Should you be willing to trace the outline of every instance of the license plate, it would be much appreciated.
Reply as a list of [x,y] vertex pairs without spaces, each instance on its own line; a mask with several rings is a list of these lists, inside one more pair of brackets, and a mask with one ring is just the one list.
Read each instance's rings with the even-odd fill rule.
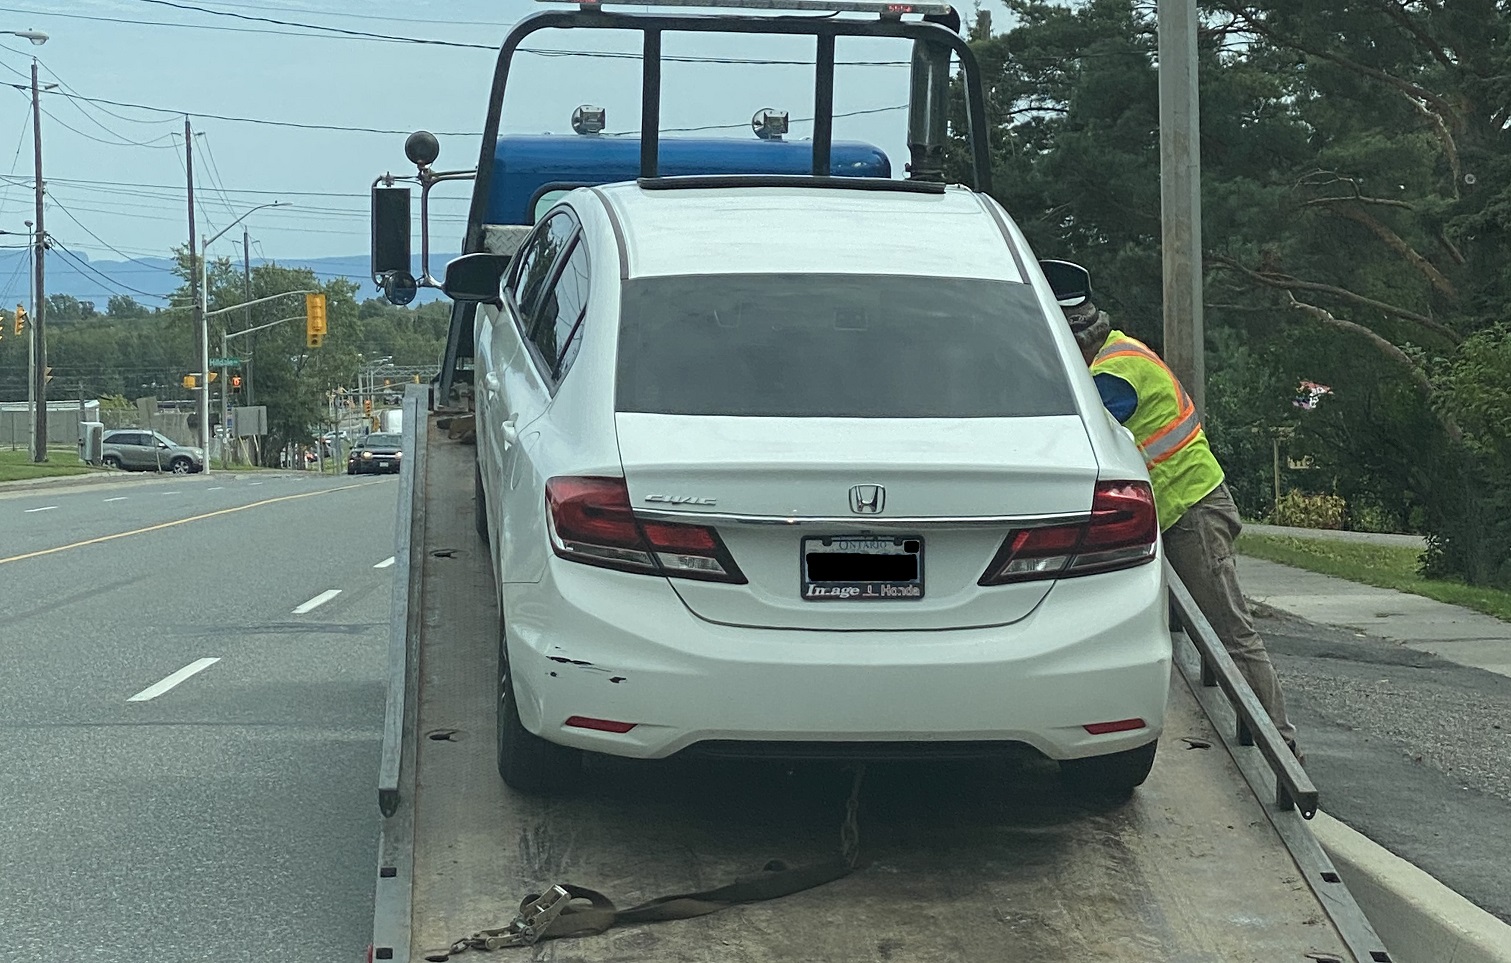
[[812,601],[901,601],[922,599],[924,595],[922,539],[911,536],[882,537],[874,536],[803,537],[801,546],[802,598]]
[[386,461],[379,461],[379,467],[386,468],[390,466],[390,462]]

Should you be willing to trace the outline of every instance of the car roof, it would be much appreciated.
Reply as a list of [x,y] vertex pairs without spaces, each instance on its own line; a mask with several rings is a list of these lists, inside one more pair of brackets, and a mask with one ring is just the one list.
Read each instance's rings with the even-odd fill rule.
[[636,182],[599,187],[597,193],[610,204],[623,241],[628,277],[721,273],[865,273],[1024,281],[1004,234],[983,200],[964,187],[929,193],[902,189],[868,190],[823,186],[640,187]]

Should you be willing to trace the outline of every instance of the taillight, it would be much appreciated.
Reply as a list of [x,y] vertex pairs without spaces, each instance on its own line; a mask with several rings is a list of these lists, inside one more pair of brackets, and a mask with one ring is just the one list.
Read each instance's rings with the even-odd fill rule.
[[546,485],[547,516],[553,550],[561,558],[619,570],[743,584],[746,580],[735,564],[715,530],[708,526],[636,519],[624,479],[607,477],[554,477]]
[[1135,566],[1153,560],[1159,532],[1152,491],[1146,481],[1097,482],[1089,521],[1083,523],[1017,530],[1010,534],[978,583],[984,586],[1103,572]]

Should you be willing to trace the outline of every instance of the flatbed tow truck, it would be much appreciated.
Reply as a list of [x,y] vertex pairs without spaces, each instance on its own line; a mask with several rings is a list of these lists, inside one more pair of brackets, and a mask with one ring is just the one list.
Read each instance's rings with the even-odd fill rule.
[[[1062,792],[1052,763],[1033,759],[969,763],[940,759],[845,766],[828,761],[592,760],[587,791],[559,799],[530,798],[508,790],[495,771],[497,596],[489,550],[474,529],[474,449],[459,430],[470,413],[471,306],[457,305],[444,369],[432,384],[408,386],[403,407],[404,463],[398,509],[389,688],[378,791],[382,825],[369,960],[440,961],[490,953],[566,961],[947,961],[1171,963],[1389,963],[1391,957],[1307,826],[1319,798],[1173,571],[1169,573],[1175,658],[1169,709],[1154,772],[1128,802],[1101,803]],[[815,37],[817,63],[812,174],[829,176],[835,36],[889,37],[913,43],[910,176],[941,177],[950,55],[958,60],[977,190],[989,189],[983,100],[975,64],[948,7],[844,0],[709,0],[698,5],[873,13],[876,17],[678,16],[604,11],[596,2],[526,18],[511,31],[500,53],[477,171],[435,173],[433,140],[410,138],[422,192],[445,179],[476,179],[464,252],[507,253],[512,224],[488,224],[503,93],[513,55],[525,37],[547,28],[633,30],[645,38],[640,176],[657,176],[661,36],[674,30]],[[698,892],[698,914],[728,901],[742,905],[665,923],[621,916],[612,929],[575,938],[561,923],[573,882],[637,903],[668,893]],[[374,277],[400,302],[430,277],[427,238],[420,282],[408,275],[408,192],[389,174],[374,186]],[[834,863],[845,863],[832,880],[772,899],[707,890],[786,864]],[[685,900],[663,916],[694,915]]]

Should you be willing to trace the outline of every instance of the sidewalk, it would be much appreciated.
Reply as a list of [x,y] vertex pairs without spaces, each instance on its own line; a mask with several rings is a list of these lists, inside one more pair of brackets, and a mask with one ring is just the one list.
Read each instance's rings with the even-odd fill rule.
[[[1458,606],[1407,593],[1364,585],[1239,554],[1237,562],[1240,585],[1249,601],[1316,623],[1342,627],[1435,655],[1453,662],[1511,677],[1511,623]],[[1308,538],[1367,533],[1309,533]],[[1255,533],[1271,530],[1269,526],[1244,526]],[[1409,536],[1367,536],[1371,538],[1413,538]]]
[[1245,533],[1352,542],[1359,542],[1421,549],[1425,549],[1425,537],[1418,535],[1408,535],[1313,529],[1272,525],[1244,522],[1243,529]]

